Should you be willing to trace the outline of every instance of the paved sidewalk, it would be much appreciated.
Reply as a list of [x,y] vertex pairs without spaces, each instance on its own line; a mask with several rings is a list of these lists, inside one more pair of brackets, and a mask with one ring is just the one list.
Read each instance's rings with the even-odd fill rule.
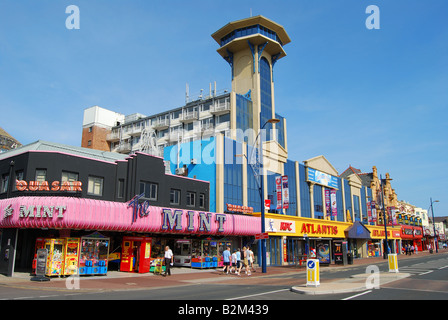
[[[306,267],[288,266],[267,266],[267,273],[263,274],[260,267],[250,276],[223,275],[219,269],[172,268],[172,276],[165,277],[151,273],[143,274],[128,273],[115,271],[109,271],[106,276],[88,276],[59,278],[54,276],[50,281],[42,282],[29,281],[33,277],[28,273],[15,273],[13,277],[0,276],[0,287],[16,287],[40,290],[68,290],[74,286],[79,278],[79,290],[84,291],[96,292],[116,290],[128,290],[151,289],[206,283],[220,283],[239,284],[244,278],[244,283],[254,285],[272,284],[280,278],[275,276],[303,273],[303,281],[299,283],[289,283],[295,292],[305,291],[301,284],[306,284]],[[365,277],[359,276],[348,279],[340,279],[336,281],[321,281],[320,287],[305,289],[309,295],[313,288],[315,292],[337,292],[341,290],[360,290],[362,283],[365,290]],[[321,267],[321,273],[334,269],[349,269],[361,265],[376,265],[388,262],[381,257],[355,259],[353,265],[340,266],[335,264],[328,267]],[[404,260],[430,255],[428,252],[421,252],[413,256],[398,255],[398,264]],[[380,281],[394,281],[399,279],[382,273]],[[433,255],[447,255],[448,250],[444,249]],[[402,274],[396,277],[406,276]]]

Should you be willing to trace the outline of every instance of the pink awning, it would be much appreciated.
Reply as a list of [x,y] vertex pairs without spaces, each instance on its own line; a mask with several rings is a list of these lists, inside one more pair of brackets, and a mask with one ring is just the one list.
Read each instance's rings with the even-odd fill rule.
[[[231,236],[252,236],[261,232],[261,225],[260,218],[251,216],[203,212],[148,206],[148,215],[138,216],[133,222],[133,208],[126,203],[114,202],[81,198],[61,197],[18,197],[0,200],[0,228],[37,228],[124,231],[147,233],[164,233],[201,234]],[[177,221],[181,221],[181,225],[177,225]]]

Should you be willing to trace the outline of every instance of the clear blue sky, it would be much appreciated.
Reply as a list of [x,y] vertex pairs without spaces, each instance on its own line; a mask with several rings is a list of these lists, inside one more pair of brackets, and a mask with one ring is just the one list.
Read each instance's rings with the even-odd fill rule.
[[[138,112],[148,115],[184,105],[185,83],[189,83],[191,95],[199,94],[200,89],[208,90],[210,82],[216,81],[218,89],[230,88],[230,67],[216,52],[218,45],[210,35],[228,22],[256,15],[262,15],[283,25],[293,41],[284,47],[288,55],[277,63],[274,70],[276,111],[287,118],[289,158],[300,162],[318,155],[324,155],[341,174],[350,165],[369,173],[374,165],[383,176],[389,171],[399,198],[427,210],[431,198],[441,201],[434,206],[436,215],[448,215],[448,25],[447,20],[448,4],[447,0],[351,0],[229,1],[64,0],[1,0],[0,5],[0,126],[25,145],[39,139],[80,146],[83,110],[95,104],[125,114]],[[380,10],[380,30],[368,30],[365,25],[367,5],[377,5]],[[80,30],[67,30],[65,8],[73,4],[80,8]]]

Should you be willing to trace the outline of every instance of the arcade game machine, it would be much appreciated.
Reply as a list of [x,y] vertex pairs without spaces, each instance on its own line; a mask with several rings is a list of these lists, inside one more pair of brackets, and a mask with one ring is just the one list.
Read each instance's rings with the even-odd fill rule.
[[174,265],[176,266],[180,266],[191,267],[191,240],[187,239],[179,239],[175,241],[175,247],[173,248],[174,258]]
[[146,237],[142,237],[126,236],[123,237],[122,248],[120,271],[127,272],[146,273],[150,271],[151,261],[151,244],[152,238]]
[[79,257],[80,251],[80,238],[66,238],[65,254],[64,275],[73,275],[78,274]]
[[96,232],[90,235],[81,237],[81,248],[80,250],[81,254],[79,262],[79,275],[102,275],[107,274],[109,248],[110,238],[106,237],[98,232]]
[[194,268],[215,268],[220,266],[219,261],[218,243],[217,241],[207,239],[207,240],[192,240],[191,267]]
[[47,271],[46,276],[60,276],[64,274],[64,257],[65,239],[45,239],[45,247],[48,253],[47,264]]
[[37,253],[38,249],[43,249],[45,246],[45,239],[43,238],[37,238],[36,240],[35,247],[34,256],[32,264],[32,272],[34,275],[36,271],[37,261]]

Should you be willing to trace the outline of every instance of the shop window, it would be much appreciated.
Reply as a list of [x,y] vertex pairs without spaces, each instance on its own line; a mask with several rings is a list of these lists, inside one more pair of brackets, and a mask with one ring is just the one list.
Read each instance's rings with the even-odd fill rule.
[[89,176],[88,179],[88,192],[87,192],[89,195],[102,196],[103,190],[103,185],[104,179],[100,177]]
[[157,200],[158,186],[156,183],[147,182],[141,181],[140,184],[140,194],[144,193],[145,194],[144,197],[149,200],[155,201]]
[[194,207],[195,205],[195,197],[197,195],[193,192],[187,192],[187,206],[189,206]]
[[176,189],[171,189],[170,194],[170,204],[175,205],[179,205],[180,203],[180,201],[181,191]]

